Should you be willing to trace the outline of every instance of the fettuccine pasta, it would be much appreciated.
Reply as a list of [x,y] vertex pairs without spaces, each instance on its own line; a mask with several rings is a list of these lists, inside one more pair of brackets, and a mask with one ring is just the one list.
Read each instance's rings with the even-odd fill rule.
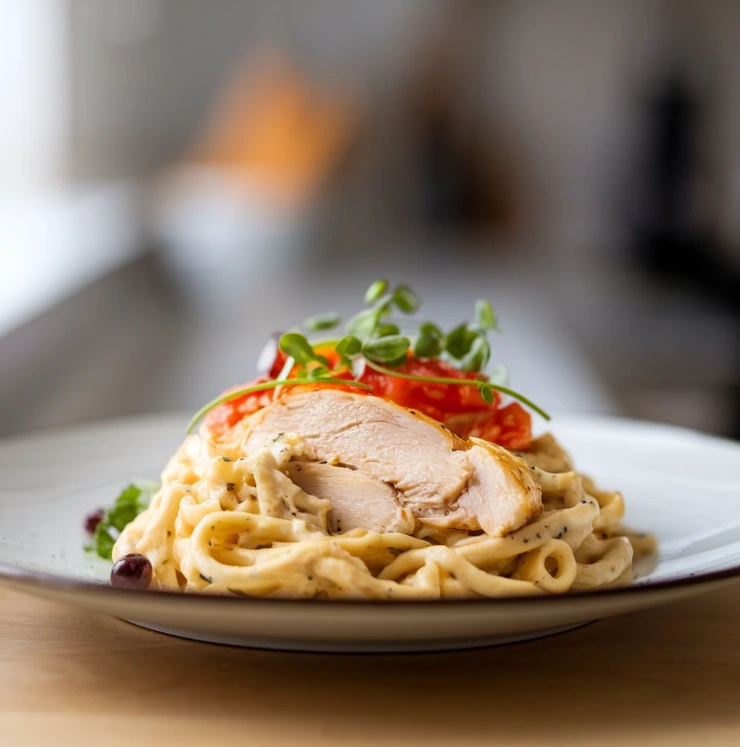
[[148,507],[123,532],[114,549],[114,560],[132,553],[144,554],[152,563],[154,588],[269,597],[314,598],[422,599],[507,596],[591,590],[630,582],[634,554],[655,551],[652,539],[636,539],[619,529],[625,506],[620,493],[597,490],[592,481],[573,470],[566,455],[549,435],[536,440],[528,452],[520,452],[542,492],[543,511],[523,527],[497,538],[478,531],[445,530],[421,525],[412,533],[369,531],[358,527],[341,533],[332,532],[328,520],[332,503],[302,490],[285,474],[291,461],[313,456],[307,443],[298,435],[280,434],[251,456],[243,454],[239,437],[228,442],[210,437],[206,430],[189,437],[164,469],[161,487]]

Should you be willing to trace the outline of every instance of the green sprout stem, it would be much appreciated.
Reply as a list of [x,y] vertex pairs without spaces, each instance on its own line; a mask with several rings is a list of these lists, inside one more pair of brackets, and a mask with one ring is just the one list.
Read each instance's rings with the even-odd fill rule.
[[513,398],[535,411],[547,421],[551,419],[549,414],[526,397],[511,389],[482,379],[472,379],[445,377],[429,377],[403,373],[396,370],[383,367],[365,358],[367,365],[375,371],[386,375],[404,379],[433,383],[456,385],[460,386],[471,385],[479,388],[488,387]]
[[292,356],[288,356],[284,364],[277,377],[277,381],[282,382],[286,380],[290,374],[295,364],[295,360]]
[[283,386],[292,386],[304,384],[334,384],[357,387],[369,391],[373,391],[369,385],[349,379],[343,379],[326,377],[318,378],[301,377],[282,381],[278,380],[266,382],[224,394],[203,406],[195,415],[187,426],[187,433],[191,433],[199,421],[214,408],[223,403],[255,392],[263,391]]

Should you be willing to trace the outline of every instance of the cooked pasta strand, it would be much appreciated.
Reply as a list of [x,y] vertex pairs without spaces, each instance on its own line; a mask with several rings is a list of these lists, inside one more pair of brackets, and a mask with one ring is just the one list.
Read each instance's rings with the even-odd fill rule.
[[289,479],[286,468],[291,459],[313,458],[303,439],[277,434],[272,443],[250,456],[243,455],[240,444],[213,443],[204,435],[189,437],[164,469],[162,486],[147,509],[125,528],[114,549],[114,560],[132,552],[144,554],[152,561],[154,587],[213,593],[310,598],[422,599],[511,596],[584,590],[630,582],[633,557],[656,551],[653,537],[630,534],[620,528],[625,505],[620,493],[599,490],[592,481],[573,470],[569,459],[550,435],[535,443],[531,453],[521,452],[542,492],[543,511],[523,527],[500,538],[474,532],[417,526],[414,535],[353,529],[342,534],[329,531],[330,501],[306,493]]

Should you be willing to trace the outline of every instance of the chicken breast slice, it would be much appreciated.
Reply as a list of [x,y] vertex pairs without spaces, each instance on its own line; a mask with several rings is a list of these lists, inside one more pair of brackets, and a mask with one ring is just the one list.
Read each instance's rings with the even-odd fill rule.
[[472,447],[467,453],[472,469],[472,475],[466,487],[458,499],[456,508],[446,516],[428,515],[420,518],[422,522],[438,528],[465,528],[471,530],[482,529],[487,535],[502,536],[521,527],[542,511],[541,490],[532,477],[525,461],[504,448],[478,438],[471,438]]
[[246,453],[254,452],[281,432],[299,434],[312,448],[317,462],[290,467],[290,476],[308,493],[332,501],[333,513],[342,530],[359,527],[381,531],[412,531],[411,520],[441,528],[481,530],[498,537],[523,525],[542,510],[541,493],[525,462],[505,449],[479,439],[461,440],[441,425],[418,413],[378,397],[329,390],[289,394],[253,416],[244,443]]
[[435,421],[381,398],[332,390],[325,390],[287,395],[253,416],[245,444],[246,453],[253,453],[280,432],[299,434],[314,450],[317,461],[326,461],[359,470],[379,481],[391,484],[402,496],[403,500],[438,509],[446,507],[460,495],[470,476],[470,467],[465,454],[469,444],[455,436]]
[[291,462],[287,469],[288,477],[306,493],[331,501],[332,507],[329,516],[329,526],[333,532],[340,532],[359,527],[378,532],[392,532],[413,533],[415,526],[415,519],[412,510],[400,505],[397,491],[389,485],[379,481],[360,471],[338,466],[313,462]]

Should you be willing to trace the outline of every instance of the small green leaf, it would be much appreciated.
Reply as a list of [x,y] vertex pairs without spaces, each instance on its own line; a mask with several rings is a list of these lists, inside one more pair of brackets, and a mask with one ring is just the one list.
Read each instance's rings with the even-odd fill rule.
[[484,299],[478,299],[475,304],[476,322],[482,331],[488,331],[493,329],[497,329],[497,318],[490,302]]
[[102,529],[99,531],[96,530],[92,548],[100,557],[108,560],[112,560],[112,552],[115,544],[115,540],[106,529]]
[[308,341],[305,336],[298,333],[287,333],[281,336],[279,344],[280,349],[287,355],[293,357],[297,363],[302,364],[315,360],[316,358],[313,348]]
[[469,351],[460,361],[460,369],[466,372],[477,372],[482,370],[486,365],[490,357],[490,345],[486,337],[482,336],[476,336],[472,343]]
[[418,358],[434,358],[438,357],[441,351],[440,339],[429,335],[421,335],[415,342],[413,348],[414,355]]
[[441,339],[443,335],[442,330],[438,326],[431,322],[423,322],[419,327],[419,331],[420,335],[425,336],[433,337],[437,339]]
[[332,374],[327,366],[319,365],[312,369],[311,369],[309,374],[310,378],[315,379],[328,377]]
[[326,330],[334,328],[341,322],[341,318],[339,314],[335,312],[331,312],[324,314],[311,316],[304,321],[304,325],[308,330],[313,331]]
[[382,324],[375,328],[374,336],[378,338],[392,336],[396,336],[400,334],[400,329],[397,325],[393,324]]
[[378,320],[390,314],[393,301],[393,298],[391,294],[385,294],[378,299],[371,307],[375,312],[376,310]]
[[[158,486],[154,483],[144,483],[137,485],[132,483],[121,492],[112,506],[106,510],[101,520],[96,527],[90,547],[101,557],[108,560],[112,559],[112,551],[118,534],[148,506],[151,499]],[[111,533],[111,529],[115,530],[115,537]]]
[[384,362],[384,366],[390,369],[395,369],[401,366],[408,361],[408,357],[406,352],[394,360]]
[[362,310],[348,321],[345,328],[347,334],[358,338],[361,340],[366,340],[371,336],[379,322],[381,311],[375,308]]
[[342,356],[353,356],[360,352],[362,345],[361,340],[351,334],[341,339],[337,344],[335,349],[338,354]]
[[485,384],[479,387],[480,394],[482,398],[486,404],[493,404],[494,396],[492,388],[489,385]]
[[366,291],[364,299],[366,304],[371,304],[378,300],[385,292],[388,287],[388,281],[384,279],[380,279],[373,282]]
[[418,310],[421,303],[421,298],[412,289],[405,285],[400,285],[393,291],[393,301],[397,308],[404,313],[409,314],[413,313]]
[[368,341],[364,344],[362,352],[368,358],[383,363],[393,362],[397,361],[407,353],[410,343],[408,338],[400,335],[396,335]]
[[459,360],[465,357],[469,352],[474,341],[479,335],[469,328],[464,322],[448,333],[444,341],[444,349],[454,358]]

